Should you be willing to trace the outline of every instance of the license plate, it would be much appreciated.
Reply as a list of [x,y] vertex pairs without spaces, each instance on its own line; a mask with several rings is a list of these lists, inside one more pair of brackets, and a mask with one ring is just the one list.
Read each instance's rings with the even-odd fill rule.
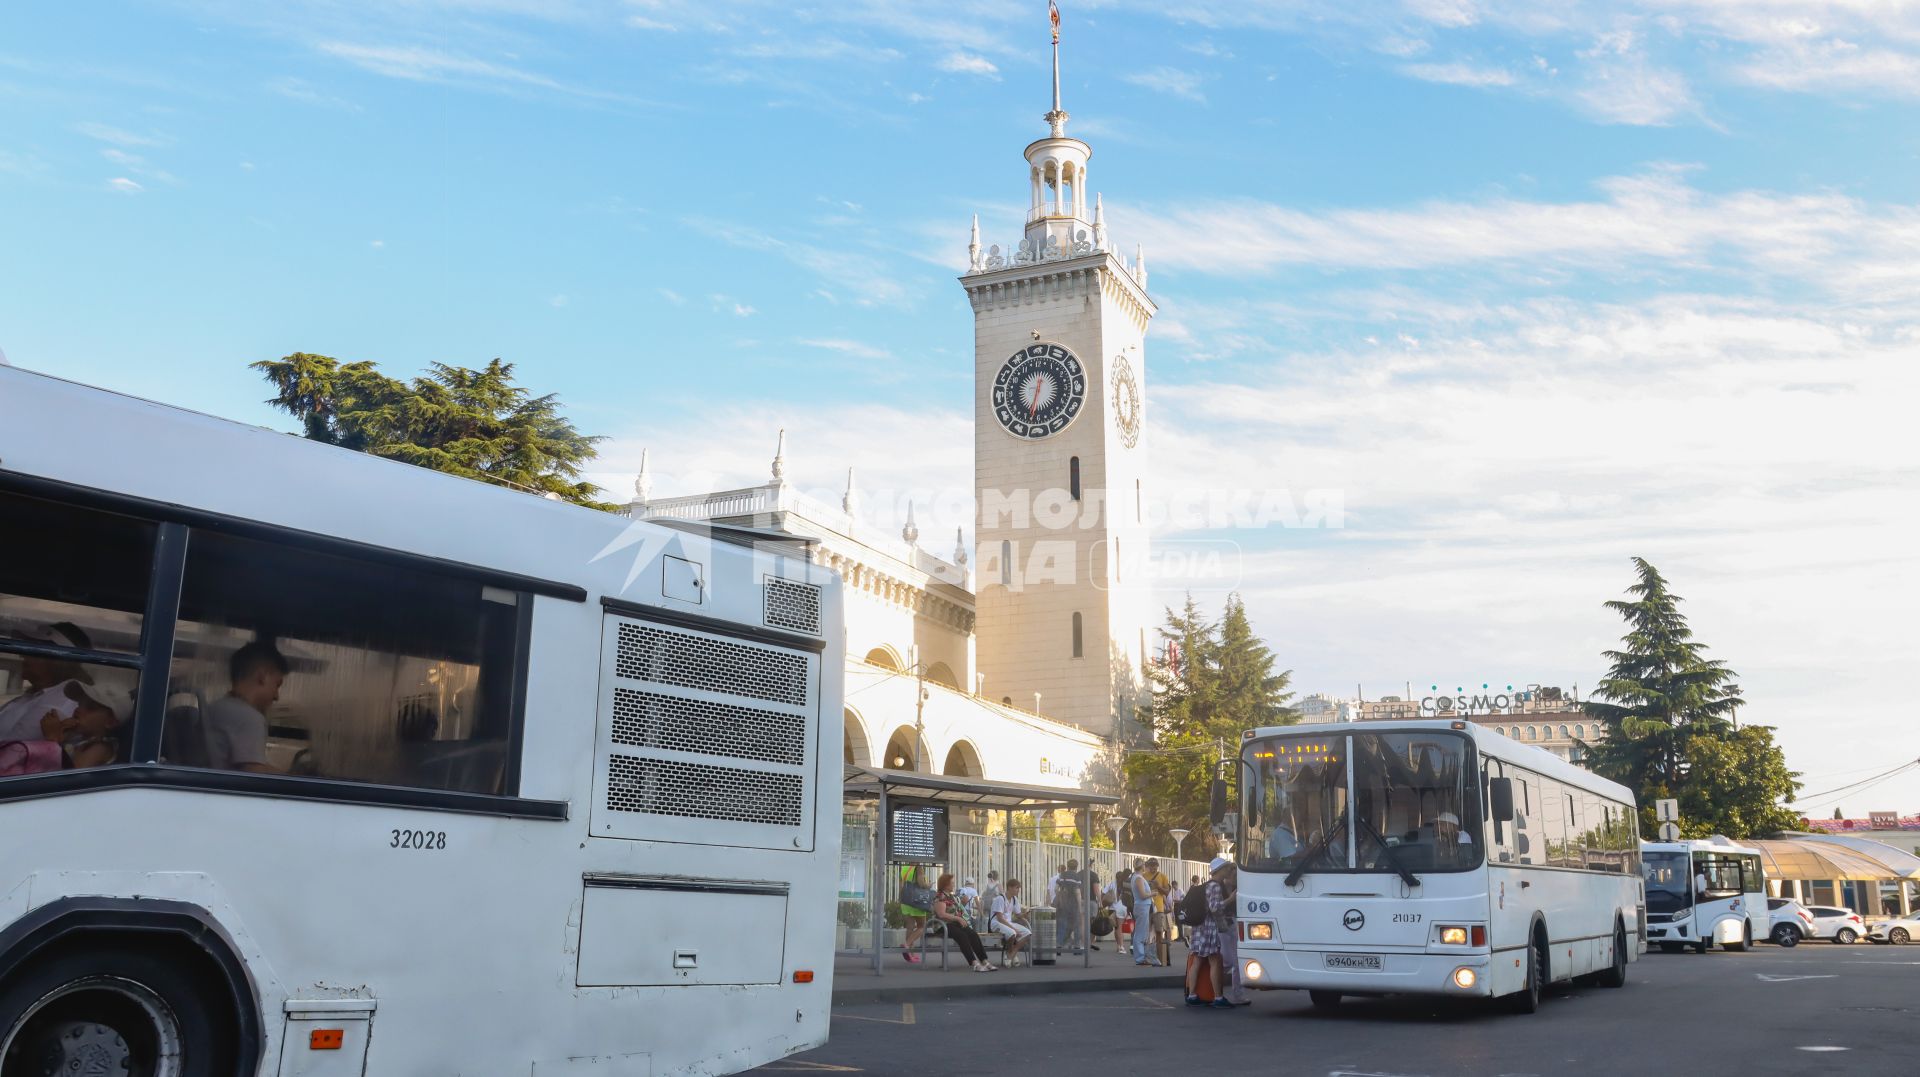
[[1349,970],[1380,971],[1382,967],[1382,960],[1379,955],[1365,954],[1324,954],[1324,967],[1331,969]]

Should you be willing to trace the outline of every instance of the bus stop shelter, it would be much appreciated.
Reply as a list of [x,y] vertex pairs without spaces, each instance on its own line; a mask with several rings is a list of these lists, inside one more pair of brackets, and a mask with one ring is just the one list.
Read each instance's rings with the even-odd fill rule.
[[[1835,841],[1823,835],[1756,840],[1749,843],[1761,851],[1768,881],[1777,891],[1774,896],[1793,898],[1807,904],[1847,905],[1866,916],[1882,916],[1880,886],[1894,885],[1900,915],[1908,915],[1912,907],[1911,882],[1920,879],[1920,859],[1880,843],[1863,840]],[[1846,899],[1850,891],[1855,895],[1851,902]]]
[[[1118,804],[1118,797],[1068,788],[1023,785],[973,778],[891,770],[849,764],[845,766],[844,797],[877,800],[877,831],[870,858],[869,909],[873,942],[873,964],[876,975],[883,974],[881,939],[886,896],[895,876],[886,854],[889,848],[890,802],[906,800],[944,804],[950,809],[1004,811],[1006,859],[1011,860],[1013,845],[1013,812],[1076,811],[1081,839],[1081,864],[1090,863],[1093,811]],[[1091,966],[1090,946],[1083,953],[1084,964]]]

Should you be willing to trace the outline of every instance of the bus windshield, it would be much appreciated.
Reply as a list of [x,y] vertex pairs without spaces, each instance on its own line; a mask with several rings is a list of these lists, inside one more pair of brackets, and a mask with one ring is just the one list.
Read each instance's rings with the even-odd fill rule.
[[1243,759],[1240,866],[1245,870],[1269,872],[1389,872],[1400,874],[1463,870],[1480,864],[1480,805],[1467,756],[1467,738],[1449,731],[1274,736],[1246,743]]
[[1689,869],[1689,853],[1682,851],[1647,851],[1642,854],[1642,863],[1645,880],[1646,907],[1649,913],[1673,914],[1692,905],[1692,875]]

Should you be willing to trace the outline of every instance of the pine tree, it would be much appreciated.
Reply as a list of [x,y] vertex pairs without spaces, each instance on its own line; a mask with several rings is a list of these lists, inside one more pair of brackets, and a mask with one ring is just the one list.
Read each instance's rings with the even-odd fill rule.
[[1221,754],[1234,758],[1244,729],[1296,722],[1298,715],[1288,708],[1290,671],[1275,671],[1276,660],[1270,649],[1253,634],[1242,600],[1230,595],[1221,622],[1212,623],[1189,594],[1181,612],[1169,610],[1160,637],[1174,659],[1148,668],[1153,697],[1145,717],[1153,739],[1152,745],[1129,753],[1124,766],[1130,801],[1129,847],[1173,851],[1169,830],[1178,827],[1201,835],[1209,825],[1209,792]]
[[426,375],[407,383],[382,375],[371,361],[343,363],[329,356],[296,352],[281,359],[252,363],[277,391],[268,402],[299,419],[308,439],[603,509],[615,508],[596,499],[597,488],[579,479],[582,467],[593,459],[599,438],[581,435],[561,413],[555,395],[536,396],[513,382],[513,365],[496,358],[480,371],[434,363]]
[[1791,824],[1791,813],[1778,806],[1798,788],[1768,730],[1758,727],[1735,731],[1732,718],[1743,702],[1734,672],[1722,661],[1708,659],[1679,609],[1682,600],[1650,562],[1634,558],[1638,581],[1627,590],[1633,599],[1609,601],[1606,605],[1628,623],[1622,649],[1604,652],[1612,667],[1596,688],[1599,699],[1582,705],[1587,714],[1607,725],[1608,737],[1588,746],[1588,763],[1595,771],[1634,790],[1641,804],[1643,832],[1654,830],[1653,801],[1670,797],[1682,800],[1682,828],[1689,833],[1725,833],[1735,838],[1776,830]]

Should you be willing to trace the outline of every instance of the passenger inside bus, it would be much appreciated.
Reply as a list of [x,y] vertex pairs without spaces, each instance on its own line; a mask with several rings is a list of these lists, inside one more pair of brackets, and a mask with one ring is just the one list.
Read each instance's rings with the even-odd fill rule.
[[262,773],[278,773],[282,771],[268,762],[266,749],[268,730],[266,712],[277,700],[291,668],[287,660],[271,642],[256,640],[237,649],[228,660],[230,685],[228,693],[201,711],[200,734],[204,739],[206,764],[212,768]]
[[[27,690],[0,707],[0,743],[15,743],[7,769],[8,775],[66,768],[85,768],[111,764],[122,757],[121,731],[132,714],[133,693],[108,670],[98,678],[82,663],[39,655],[20,655],[21,679]],[[75,650],[91,650],[89,634],[71,622],[61,621],[40,630],[14,632],[14,638],[33,643],[49,644]]]

